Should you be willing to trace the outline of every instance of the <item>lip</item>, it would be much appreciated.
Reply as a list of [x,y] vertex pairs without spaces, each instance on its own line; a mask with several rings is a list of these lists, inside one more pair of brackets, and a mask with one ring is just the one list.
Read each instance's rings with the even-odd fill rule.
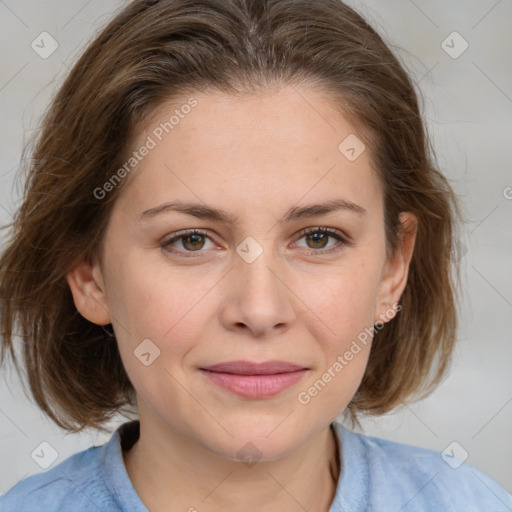
[[280,393],[300,380],[307,370],[305,369],[289,372],[275,374],[257,375],[243,375],[204,370],[200,368],[200,372],[206,376],[210,381],[223,388],[233,393],[246,398],[260,399],[274,396]]
[[254,363],[246,361],[232,361],[209,366],[204,368],[200,368],[200,372],[207,377],[210,381],[224,389],[243,397],[247,398],[260,399],[275,396],[296,383],[307,373],[308,369],[296,364],[280,361],[269,361],[261,363]]
[[259,362],[253,362],[240,360],[238,361],[232,361],[224,362],[201,368],[203,370],[242,375],[269,375],[290,372],[307,369],[303,366],[284,361],[273,360],[257,363]]

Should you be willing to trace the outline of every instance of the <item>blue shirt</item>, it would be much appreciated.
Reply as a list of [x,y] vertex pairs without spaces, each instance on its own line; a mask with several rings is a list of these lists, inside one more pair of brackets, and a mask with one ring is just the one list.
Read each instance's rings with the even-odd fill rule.
[[[341,473],[330,512],[428,512],[512,512],[512,496],[486,475],[465,463],[454,469],[458,464],[455,459],[443,459],[439,452],[407,445],[351,432],[335,421],[333,425],[340,449]],[[26,477],[9,490],[0,500],[0,512],[148,512],[135,491],[124,465],[122,451],[130,448],[139,437],[139,421],[122,424],[106,444],[76,453],[46,472]],[[199,512],[202,507],[198,503],[196,507]]]

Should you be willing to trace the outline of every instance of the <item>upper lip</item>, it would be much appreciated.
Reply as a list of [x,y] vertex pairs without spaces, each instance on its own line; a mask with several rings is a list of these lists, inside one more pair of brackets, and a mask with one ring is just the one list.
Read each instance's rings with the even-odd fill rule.
[[224,362],[201,368],[201,369],[210,371],[246,375],[266,375],[290,372],[307,369],[305,367],[285,361],[272,360],[258,363],[247,361],[234,361]]

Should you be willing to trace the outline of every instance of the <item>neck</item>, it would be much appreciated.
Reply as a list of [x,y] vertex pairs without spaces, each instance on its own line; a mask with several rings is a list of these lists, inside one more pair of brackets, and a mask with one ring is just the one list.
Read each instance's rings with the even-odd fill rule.
[[227,459],[203,446],[199,446],[180,434],[166,429],[162,432],[157,424],[140,422],[140,438],[129,451],[123,453],[126,469],[134,487],[145,506],[152,512],[172,510],[209,511],[240,509],[249,512],[268,512],[277,510],[327,512],[334,498],[340,470],[338,447],[335,432],[328,427],[294,451],[279,459],[248,464]]

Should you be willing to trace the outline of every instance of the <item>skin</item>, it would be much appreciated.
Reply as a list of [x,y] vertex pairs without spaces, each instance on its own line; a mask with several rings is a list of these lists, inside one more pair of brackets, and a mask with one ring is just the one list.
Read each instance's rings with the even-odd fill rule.
[[[400,219],[408,230],[394,256],[386,260],[382,190],[370,162],[369,148],[351,162],[337,148],[355,129],[314,89],[285,88],[236,98],[212,91],[193,94],[199,104],[143,159],[116,201],[104,239],[101,258],[82,262],[67,275],[77,309],[94,324],[113,324],[123,363],[137,392],[141,430],[140,440],[124,456],[127,471],[142,501],[151,511],[178,510],[312,511],[328,511],[337,485],[336,442],[328,426],[347,406],[360,384],[369,357],[370,342],[307,404],[299,403],[298,394],[308,390],[366,328],[371,329],[376,321],[390,321],[390,305],[398,302],[405,287],[414,244],[416,220],[412,214],[402,213]],[[299,382],[272,398],[245,399],[215,386],[198,371],[199,367],[237,359],[256,361],[275,359],[301,364],[309,369]],[[203,203],[238,216],[233,225],[171,211],[138,222],[142,211],[173,200]],[[341,210],[280,224],[276,221],[290,208],[342,198],[365,208],[365,215]],[[139,134],[133,148],[139,148],[159,123],[168,120],[179,103],[161,105]],[[161,354],[147,367],[132,353],[144,339],[151,339]],[[249,264],[235,250],[250,235],[262,247],[263,253]],[[300,235],[302,229],[326,227],[346,234],[348,245],[335,239]],[[166,250],[161,246],[178,230],[206,229],[208,237],[178,239]],[[259,462],[249,467],[241,462],[236,453],[249,442],[258,448]]]

